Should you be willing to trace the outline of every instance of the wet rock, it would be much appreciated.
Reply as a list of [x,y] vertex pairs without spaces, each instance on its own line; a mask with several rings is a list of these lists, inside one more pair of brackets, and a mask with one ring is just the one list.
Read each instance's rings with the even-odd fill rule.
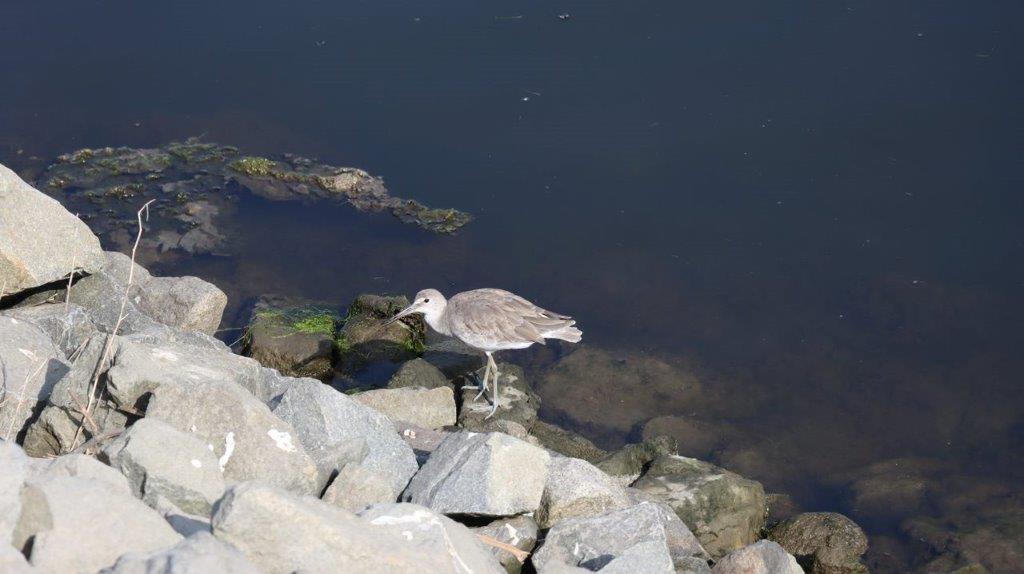
[[223,574],[259,574],[257,567],[235,548],[215,538],[208,533],[198,533],[187,538],[170,548],[150,553],[129,553],[120,557],[114,565],[109,568],[102,570],[100,574],[197,574],[205,572]]
[[69,366],[65,363],[63,354],[53,343],[48,335],[35,325],[9,316],[0,316],[0,395],[0,438],[12,440],[18,437],[32,418],[34,413],[38,413],[48,398],[57,382],[68,372]]
[[678,454],[699,459],[706,459],[725,446],[731,436],[735,435],[735,431],[726,425],[710,423],[689,417],[669,416],[654,417],[643,426],[642,435],[644,439],[652,439],[658,436],[669,436],[676,440],[678,447]]
[[569,519],[560,522],[550,529],[542,546],[533,554],[532,561],[539,572],[544,572],[549,565],[558,564],[581,566],[590,570],[598,570],[636,545],[642,543],[652,542],[664,547],[677,567],[692,565],[694,559],[706,559],[707,555],[695,537],[669,508],[662,504],[642,503],[630,507],[593,516]]
[[869,517],[875,520],[885,520],[898,521],[921,512],[926,503],[929,487],[929,478],[934,466],[930,461],[919,459],[893,459],[873,464],[862,470],[849,486],[850,504],[855,515]]
[[382,361],[400,362],[415,358],[424,348],[424,325],[421,319],[411,317],[384,327],[383,322],[408,305],[409,301],[403,296],[387,297],[365,294],[357,297],[349,308],[338,338],[338,369],[347,373],[352,373],[369,364]]
[[768,493],[766,496],[766,502],[768,509],[766,520],[766,524],[771,525],[776,525],[781,522],[794,517],[801,512],[800,506],[794,501],[792,497],[786,494],[776,493]]
[[[504,363],[499,363],[499,392],[498,407],[493,416],[488,417],[491,412],[493,397],[490,383],[486,397],[491,400],[475,399],[479,391],[473,388],[465,388],[461,390],[461,409],[459,413],[459,426],[468,430],[483,432],[497,430],[493,425],[499,421],[510,421],[518,424],[528,431],[536,420],[541,398],[532,391],[520,367]],[[464,384],[456,383],[457,387],[478,384],[478,380],[466,378]]]
[[539,381],[537,392],[543,398],[546,417],[565,421],[574,428],[586,429],[588,435],[620,440],[652,414],[688,412],[700,394],[701,383],[697,375],[692,369],[670,364],[648,355],[609,351],[583,346],[560,360]]
[[638,489],[654,496],[670,505],[682,521],[687,524],[713,558],[718,557],[756,541],[764,524],[766,510],[764,490],[760,484],[705,462],[680,456],[663,456],[653,461],[645,473],[633,486]]
[[337,318],[334,312],[328,309],[311,305],[302,305],[279,298],[263,297],[257,302],[252,319],[245,332],[243,354],[252,357],[266,367],[272,368],[287,376],[310,377],[327,381],[333,374],[333,361]]
[[440,370],[422,358],[416,358],[405,362],[391,378],[386,386],[391,389],[414,387],[430,389],[441,387],[455,388],[454,386]]
[[62,352],[64,360],[70,358],[88,339],[97,329],[82,307],[74,304],[52,303],[27,307],[19,307],[5,311],[3,315],[33,324],[44,332],[55,346]]
[[182,538],[155,512],[133,497],[101,482],[75,477],[53,477],[27,480],[22,495],[22,510],[14,536],[15,547],[22,548],[31,540],[30,564],[42,572],[94,572],[113,563],[124,553],[154,551],[174,544]]
[[547,464],[550,458],[546,451],[517,439],[497,433],[480,434],[463,432],[449,435],[430,456],[423,468],[414,476],[403,496],[403,500],[426,506],[437,512],[448,514],[468,514],[482,516],[506,516],[535,511],[539,506],[547,474]]
[[595,463],[597,467],[609,475],[615,478],[624,486],[630,485],[638,478],[649,463],[659,457],[676,455],[676,442],[670,437],[660,436],[645,440],[641,443],[627,445],[622,448],[607,455]]
[[772,528],[768,538],[778,543],[788,552],[793,555],[806,571],[816,574],[843,574],[866,573],[867,569],[860,563],[860,557],[868,550],[868,539],[859,526],[848,518],[840,514],[819,512],[801,514]]
[[536,514],[538,524],[542,528],[549,528],[564,519],[597,515],[605,512],[630,506],[631,502],[625,491],[616,481],[594,466],[583,460],[556,456],[551,459],[548,465],[548,473],[539,510]]
[[0,440],[0,496],[0,548],[10,544],[21,508],[20,491],[23,483],[28,474],[28,458],[20,447],[12,441]]
[[360,513],[360,517],[371,525],[371,531],[386,533],[396,538],[405,538],[407,546],[423,557],[422,572],[450,572],[454,574],[464,572],[501,574],[503,570],[497,559],[468,528],[426,508],[415,504],[402,503],[375,505]]
[[[7,167],[0,165],[0,264],[0,281],[6,296],[63,279],[76,269],[91,273],[99,270],[104,265],[104,258],[97,238],[82,221],[70,213],[58,202],[33,188]],[[46,230],[39,234],[37,230]]]
[[325,385],[303,385],[290,388],[284,393],[273,413],[292,424],[298,433],[297,438],[317,463],[323,483],[337,468],[336,447],[357,440],[365,440],[367,451],[365,457],[357,463],[369,473],[387,481],[390,495],[382,500],[376,498],[360,501],[365,504],[395,501],[418,468],[413,450],[400,438],[391,421],[382,414]]
[[288,574],[298,571],[313,573],[354,572],[377,572],[414,573],[423,572],[419,565],[429,559],[407,543],[406,537],[399,538],[375,529],[367,522],[346,511],[323,503],[313,498],[297,496],[255,481],[231,487],[216,507],[212,522],[214,536],[232,545],[248,557],[262,571],[268,574]]
[[[477,534],[489,537],[528,553],[532,551],[536,545],[538,537],[538,525],[531,517],[524,515],[514,517],[498,519],[484,526],[471,529]],[[522,570],[523,564],[515,555],[508,551],[494,546],[488,546],[490,552],[497,558],[508,574],[519,574]]]
[[211,447],[225,479],[232,481],[258,480],[302,494],[318,492],[317,467],[304,449],[292,425],[271,413],[269,408],[239,386],[227,381],[201,380],[189,385],[162,385],[153,390],[145,416],[160,420],[184,432],[192,433]]
[[530,434],[538,439],[543,447],[568,457],[582,459],[594,463],[607,456],[607,452],[595,446],[591,441],[580,435],[543,421],[536,420],[530,430]]
[[102,483],[114,490],[126,494],[132,494],[131,488],[126,478],[120,472],[101,462],[94,457],[81,454],[70,454],[51,459],[31,459],[30,466],[30,475],[35,478],[62,477],[73,477],[87,479]]
[[223,494],[225,484],[217,459],[204,442],[194,435],[181,431],[156,419],[146,418],[137,422],[104,449],[103,453],[113,466],[121,471],[128,479],[134,494],[155,509],[158,497],[163,497],[184,511],[192,514],[210,515],[213,503]]
[[803,574],[803,570],[792,555],[788,554],[781,546],[774,542],[767,540],[762,540],[756,543],[731,552],[716,563],[711,574]]
[[358,402],[374,409],[386,415],[393,421],[400,421],[427,428],[434,429],[456,424],[456,409],[453,392],[449,387],[444,386],[432,389],[417,388],[381,389],[368,391],[351,396]]

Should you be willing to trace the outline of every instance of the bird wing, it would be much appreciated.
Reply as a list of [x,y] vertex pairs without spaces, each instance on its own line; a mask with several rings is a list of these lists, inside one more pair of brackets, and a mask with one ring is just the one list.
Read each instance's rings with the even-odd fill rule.
[[570,326],[576,323],[570,317],[545,310],[512,293],[498,289],[479,289],[458,294],[449,301],[447,313],[452,332],[465,340],[493,346],[504,344],[529,343],[533,342],[544,343],[546,333]]

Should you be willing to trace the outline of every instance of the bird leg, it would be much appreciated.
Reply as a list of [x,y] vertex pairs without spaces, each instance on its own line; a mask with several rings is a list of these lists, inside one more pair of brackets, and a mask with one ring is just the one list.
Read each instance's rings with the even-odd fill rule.
[[485,367],[484,373],[481,378],[478,378],[478,385],[464,385],[461,389],[477,389],[479,392],[474,399],[474,402],[482,396],[486,390],[487,386],[487,379],[489,375],[491,367],[489,360]]
[[492,388],[493,392],[492,399],[492,407],[490,413],[485,418],[485,420],[494,415],[497,409],[499,402],[499,396],[498,385],[500,374],[494,361],[490,353],[488,353],[488,362],[492,367],[493,371]]

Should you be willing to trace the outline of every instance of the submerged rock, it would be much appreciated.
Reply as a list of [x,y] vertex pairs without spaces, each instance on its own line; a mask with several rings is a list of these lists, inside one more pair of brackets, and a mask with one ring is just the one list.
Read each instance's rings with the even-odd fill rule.
[[538,439],[543,447],[568,457],[582,459],[591,463],[595,463],[608,455],[608,453],[594,445],[591,441],[581,435],[537,419],[529,430],[530,434]]
[[814,574],[866,574],[868,569],[860,563],[860,558],[868,549],[867,537],[858,525],[842,514],[817,512],[801,514],[772,528],[768,538],[782,546],[786,551],[795,556],[807,572]]

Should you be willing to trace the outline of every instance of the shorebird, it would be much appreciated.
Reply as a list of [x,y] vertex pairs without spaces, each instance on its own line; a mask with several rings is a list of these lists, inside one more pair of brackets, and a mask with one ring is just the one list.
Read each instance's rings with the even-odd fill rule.
[[487,419],[494,414],[498,405],[498,370],[492,354],[498,351],[527,348],[535,343],[544,344],[546,339],[557,339],[575,343],[581,340],[582,334],[571,317],[546,310],[517,295],[500,289],[486,288],[457,293],[449,301],[436,289],[426,289],[417,293],[412,304],[400,311],[384,324],[389,325],[410,314],[419,313],[424,315],[425,322],[435,331],[443,335],[454,337],[469,346],[486,354],[487,362],[475,401],[487,391],[488,377],[492,379],[492,407]]

